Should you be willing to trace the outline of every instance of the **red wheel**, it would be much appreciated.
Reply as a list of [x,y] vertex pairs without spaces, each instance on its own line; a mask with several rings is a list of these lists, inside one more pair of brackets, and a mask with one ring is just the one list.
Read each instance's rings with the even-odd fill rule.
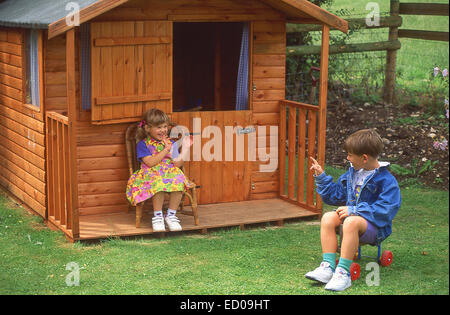
[[383,251],[382,255],[380,259],[380,263],[383,267],[387,267],[388,266],[392,263],[393,259],[393,255],[391,251]]
[[351,280],[354,281],[358,279],[359,279],[360,275],[360,265],[357,263],[352,263],[350,269]]

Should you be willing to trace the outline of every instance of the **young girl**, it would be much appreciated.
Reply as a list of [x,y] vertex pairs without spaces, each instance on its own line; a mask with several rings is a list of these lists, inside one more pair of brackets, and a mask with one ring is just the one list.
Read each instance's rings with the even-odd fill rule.
[[[138,160],[141,164],[141,168],[132,175],[128,182],[126,194],[131,204],[135,206],[152,197],[154,212],[154,216],[152,219],[152,227],[154,232],[161,232],[165,231],[165,221],[170,231],[178,231],[182,230],[179,219],[176,216],[176,211],[181,201],[183,191],[188,183],[186,178],[180,168],[182,166],[188,150],[185,149],[191,145],[188,136],[184,139],[181,154],[179,154],[176,142],[168,138],[169,118],[163,111],[156,109],[152,109],[145,113],[136,133],[136,138],[138,142],[136,150],[136,155]],[[170,196],[168,214],[163,218],[162,206],[164,201],[165,193],[169,193]]]

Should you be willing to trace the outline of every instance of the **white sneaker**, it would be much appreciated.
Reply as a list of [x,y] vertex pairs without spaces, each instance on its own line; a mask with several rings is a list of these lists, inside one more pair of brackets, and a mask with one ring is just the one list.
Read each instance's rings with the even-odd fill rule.
[[337,291],[342,291],[350,287],[351,285],[351,278],[350,273],[345,270],[344,268],[338,267],[337,267],[335,272],[332,278],[327,284],[325,287],[326,290]]
[[327,262],[322,262],[319,267],[312,271],[305,274],[305,277],[311,280],[314,280],[325,284],[329,282],[332,279],[333,275],[333,271],[330,264]]
[[170,215],[172,216],[166,216],[165,219],[166,224],[167,224],[170,231],[181,231],[182,229],[181,225],[180,224],[180,220],[174,215]]
[[167,231],[165,229],[164,220],[162,216],[154,216],[152,219],[152,226],[153,232],[163,232]]

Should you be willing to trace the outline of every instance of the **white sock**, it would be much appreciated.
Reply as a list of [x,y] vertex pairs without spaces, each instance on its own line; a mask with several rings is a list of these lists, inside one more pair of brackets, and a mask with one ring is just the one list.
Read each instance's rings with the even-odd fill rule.
[[154,211],[154,216],[157,217],[163,217],[163,213],[161,209],[160,211]]
[[177,211],[172,209],[168,209],[167,214],[167,216],[175,216]]

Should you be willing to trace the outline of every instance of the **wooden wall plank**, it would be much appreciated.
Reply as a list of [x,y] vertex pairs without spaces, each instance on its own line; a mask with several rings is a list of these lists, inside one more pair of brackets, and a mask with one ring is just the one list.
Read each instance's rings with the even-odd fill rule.
[[0,164],[4,169],[9,171],[16,175],[17,175],[17,177],[21,179],[32,187],[37,190],[42,194],[46,195],[45,186],[45,182],[41,181],[13,162],[9,160],[2,155],[0,155]]
[[18,187],[15,185],[1,174],[0,175],[0,185],[2,186],[14,195],[19,199],[21,200],[31,208],[42,216],[44,215],[46,210],[45,206],[36,201],[35,198],[27,194],[22,188]]
[[234,1],[230,0],[217,0],[206,3],[200,0],[186,1],[187,0],[164,1],[164,2],[152,0],[144,1],[140,0],[126,3],[115,9],[111,10],[96,18],[96,20],[132,20],[136,19],[145,20],[160,20],[165,19],[197,21],[212,20],[225,20],[223,21],[237,20],[241,21],[250,19],[255,20],[265,20],[270,19],[275,20],[283,18],[283,15],[269,6],[259,1],[249,0]]
[[[282,140],[279,144],[281,158],[279,168],[276,172],[280,178],[284,178],[285,174],[285,159],[284,142],[287,137],[285,128],[287,127],[283,118],[280,122],[280,117],[286,117],[286,112],[280,108],[279,101],[285,99],[285,48],[286,44],[285,33],[285,21],[257,21],[253,23],[254,40],[253,45],[253,82],[253,111],[252,120],[253,124],[260,126],[276,126],[280,125],[279,133]],[[260,173],[258,164],[256,164],[257,170],[252,172],[252,182],[251,199],[261,199],[273,197],[274,193],[284,194],[285,188],[285,183],[278,178],[273,180],[273,172],[268,178],[266,174]],[[261,178],[267,178],[267,180],[261,182]],[[290,185],[292,195],[292,179]],[[268,142],[270,135],[267,135]]]
[[25,110],[26,113],[23,112],[20,107],[16,110],[13,106],[13,102],[9,107],[7,103],[2,103],[2,97],[0,94],[0,104],[5,105],[0,107],[0,116],[3,116],[16,122],[22,124],[35,131],[41,134],[44,134],[44,124],[42,121],[38,120],[27,114],[33,114],[37,116],[35,112]]
[[13,142],[42,158],[45,158],[45,150],[44,146],[40,145],[35,142],[31,140],[26,138],[12,130],[7,128],[0,124],[0,135],[8,139],[14,140],[13,141]]
[[12,150],[3,145],[0,145],[0,154],[3,158],[7,159],[26,171],[28,173],[36,178],[42,182],[45,183],[45,171],[32,163],[23,158]]
[[128,180],[129,176],[128,168],[121,169],[113,169],[97,170],[93,170],[79,171],[78,175],[80,184],[85,183],[95,183],[99,181],[99,179],[106,181],[119,181]]
[[35,143],[41,146],[44,146],[44,135],[36,131],[29,128],[21,123],[0,115],[0,125],[2,125],[6,128],[15,132],[26,138],[30,141]]

